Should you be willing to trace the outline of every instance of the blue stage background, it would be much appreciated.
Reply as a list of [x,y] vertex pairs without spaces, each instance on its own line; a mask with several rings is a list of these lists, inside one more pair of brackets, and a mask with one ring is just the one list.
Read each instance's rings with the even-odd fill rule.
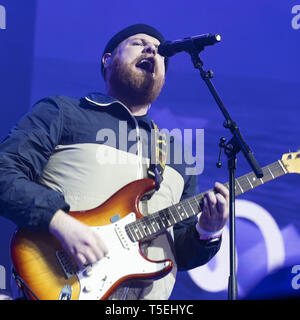
[[[12,126],[38,99],[54,94],[81,96],[92,91],[103,91],[104,86],[100,73],[100,58],[105,45],[111,36],[127,25],[135,23],[146,23],[157,27],[168,39],[172,40],[208,32],[221,33],[222,43],[205,49],[201,56],[205,67],[214,71],[214,83],[233,119],[237,122],[245,139],[253,151],[260,165],[264,166],[281,158],[283,153],[300,149],[300,63],[299,59],[300,37],[300,1],[282,0],[278,1],[264,0],[242,1],[234,0],[212,1],[152,1],[147,3],[136,0],[123,1],[75,0],[38,0],[34,1],[0,0],[0,5],[6,9],[6,29],[0,29],[0,99],[1,103],[0,138],[4,138]],[[239,297],[255,299],[273,297],[284,297],[300,294],[300,176],[291,174],[273,181],[242,196],[236,201],[237,211],[237,244]],[[151,107],[151,114],[161,128],[204,129],[205,152],[203,173],[199,177],[200,190],[210,189],[215,180],[227,182],[226,159],[222,168],[218,170],[215,165],[218,157],[218,143],[221,136],[230,137],[222,126],[223,117],[198,73],[193,67],[187,54],[182,53],[171,58],[165,87],[159,98]],[[221,251],[208,265],[186,272],[179,273],[171,299],[227,299],[228,259],[228,228],[225,229]],[[9,292],[10,265],[9,256],[9,240],[15,227],[11,222],[0,217],[0,292]],[[241,153],[238,157],[238,176],[251,171]]]

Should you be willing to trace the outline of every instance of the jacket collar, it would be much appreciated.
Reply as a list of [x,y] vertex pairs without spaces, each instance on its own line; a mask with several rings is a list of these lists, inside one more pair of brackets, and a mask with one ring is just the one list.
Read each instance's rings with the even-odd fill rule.
[[[117,103],[124,107],[130,114],[133,118],[133,116],[127,107],[121,102],[117,99],[102,93],[96,92],[92,92],[85,96],[85,100],[89,101],[87,102],[93,103],[99,106],[107,107],[112,105],[115,103]],[[143,116],[135,116],[136,120],[145,125],[150,129],[152,129],[152,124],[148,114],[147,114]]]
[[93,93],[89,93],[85,98],[87,101],[103,106],[109,106],[115,103],[118,103],[122,105],[122,103],[118,100],[117,99],[107,95],[101,93],[95,92],[91,92]]

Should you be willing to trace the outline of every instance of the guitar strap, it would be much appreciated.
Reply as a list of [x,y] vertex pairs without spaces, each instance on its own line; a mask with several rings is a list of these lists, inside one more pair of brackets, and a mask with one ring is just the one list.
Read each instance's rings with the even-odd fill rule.
[[151,146],[150,165],[148,169],[148,177],[154,179],[156,182],[156,190],[159,190],[161,184],[163,180],[163,172],[164,172],[167,159],[167,139],[166,134],[159,130],[156,124],[151,120],[154,130],[151,130]]
[[[167,139],[166,134],[159,130],[159,129],[152,119],[151,121],[153,128],[151,131],[151,146],[150,163],[149,167],[147,171],[148,174],[148,178],[154,179],[156,183],[156,190],[160,189],[160,185],[163,180],[163,171],[164,173],[167,157]],[[144,281],[134,280],[129,283],[121,285],[110,295],[109,300],[138,300],[146,287],[150,284]],[[144,253],[147,252],[147,248],[150,242],[144,242],[141,247]],[[154,190],[146,195],[144,195],[145,199],[149,200],[155,192]]]
[[[156,190],[159,190],[161,184],[163,180],[163,175],[167,159],[167,138],[166,134],[159,130],[156,124],[151,119],[152,125],[154,130],[151,130],[151,145],[150,164],[148,170],[148,178],[154,179],[156,183]],[[145,288],[150,285],[148,282],[136,280],[128,284],[121,285],[110,295],[109,300],[139,300],[140,297]],[[144,242],[142,247],[143,252],[147,252],[147,248],[151,242]],[[148,201],[154,193],[154,192],[152,192],[145,196]]]

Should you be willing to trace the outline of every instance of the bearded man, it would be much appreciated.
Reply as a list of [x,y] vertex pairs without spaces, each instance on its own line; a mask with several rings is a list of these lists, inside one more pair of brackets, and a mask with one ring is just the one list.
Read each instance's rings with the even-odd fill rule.
[[[135,24],[124,29],[111,38],[103,51],[101,68],[106,88],[106,94],[92,93],[78,99],[62,96],[47,97],[36,103],[32,111],[25,115],[0,146],[0,214],[12,221],[20,228],[34,232],[39,231],[49,232],[57,239],[70,257],[82,268],[93,265],[104,259],[109,259],[114,247],[104,235],[67,213],[71,211],[86,211],[101,205],[121,188],[133,181],[149,177],[149,168],[151,161],[151,149],[147,146],[152,137],[151,133],[155,125],[150,119],[148,113],[149,108],[159,95],[163,87],[168,63],[167,59],[158,54],[158,47],[164,40],[162,34],[153,27],[143,24]],[[110,299],[168,299],[174,286],[177,270],[187,270],[205,264],[216,254],[220,247],[222,229],[228,220],[228,190],[221,183],[215,183],[215,192],[209,192],[204,196],[202,205],[197,205],[198,211],[189,218],[179,218],[183,220],[171,227],[166,222],[166,229],[154,237],[140,243],[144,255],[150,260],[162,260],[171,259],[173,263],[172,270],[162,278],[144,281],[139,278],[124,282],[120,282],[109,296]],[[169,161],[164,167],[162,181],[151,197],[141,201],[140,205],[143,215],[147,216],[195,195],[198,191],[197,175],[185,175],[186,164],[174,162],[173,147],[175,143],[174,139],[169,141]],[[24,295],[39,298],[37,294],[30,292],[24,284],[20,286]],[[119,268],[134,262],[125,259],[115,262]],[[118,218],[118,210],[111,219],[111,223],[115,223]],[[98,160],[105,154],[111,157],[106,161]],[[114,159],[127,159],[121,163]],[[202,209],[199,220],[196,214]],[[73,298],[72,293],[68,293],[68,298]],[[89,291],[87,286],[80,290]],[[136,139],[131,139],[134,132]],[[19,277],[19,285],[23,281]]]

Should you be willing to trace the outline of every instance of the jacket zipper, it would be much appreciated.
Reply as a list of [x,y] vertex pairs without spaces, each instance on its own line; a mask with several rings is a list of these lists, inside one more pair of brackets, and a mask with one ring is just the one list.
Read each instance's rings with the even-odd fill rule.
[[[138,167],[137,178],[138,179],[142,179],[143,177],[142,155],[141,144],[140,129],[138,123],[136,119],[132,114],[129,108],[128,108],[123,104],[119,101],[115,101],[117,102],[123,107],[126,109],[130,116],[133,120],[135,124],[137,137],[137,153],[139,161]],[[92,100],[87,97],[84,98],[88,101],[90,101],[89,102],[101,107],[106,106],[110,106],[110,105],[115,102],[111,102],[106,104],[101,104],[96,102]]]

